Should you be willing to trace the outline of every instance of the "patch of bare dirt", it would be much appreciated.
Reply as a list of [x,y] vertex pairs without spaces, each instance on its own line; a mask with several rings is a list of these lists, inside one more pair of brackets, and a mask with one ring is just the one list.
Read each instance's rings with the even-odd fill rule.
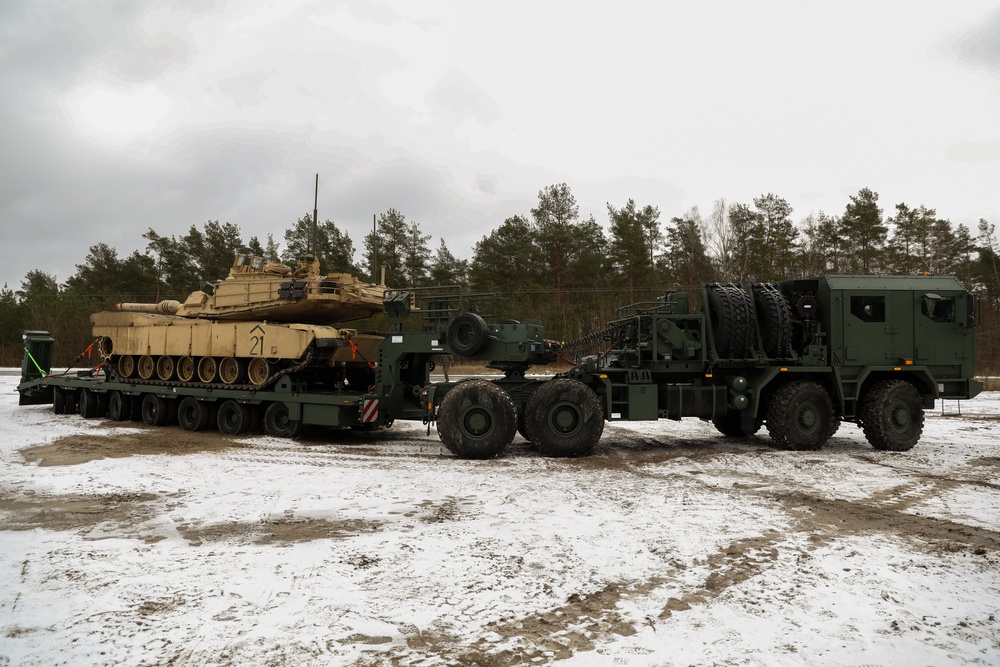
[[112,493],[86,496],[73,495],[40,497],[0,495],[0,528],[7,530],[31,530],[38,528],[53,530],[75,530],[92,539],[102,539],[108,536],[104,533],[95,530],[100,524],[115,524],[128,531],[133,530],[136,524],[144,522],[157,514],[159,508],[152,503],[158,496],[146,493]]
[[381,526],[378,522],[355,519],[335,521],[288,516],[269,519],[260,522],[250,523],[233,522],[207,525],[190,525],[182,522],[175,527],[192,546],[200,546],[206,543],[228,541],[246,544],[270,545],[279,543],[302,542],[324,539],[342,539],[355,535],[376,530]]
[[75,465],[106,458],[119,458],[137,455],[187,455],[195,453],[218,451],[246,447],[237,440],[233,440],[215,431],[189,432],[179,428],[149,428],[137,433],[122,433],[111,435],[76,434],[61,438],[49,444],[26,448],[19,452],[29,464],[36,462],[41,466]]

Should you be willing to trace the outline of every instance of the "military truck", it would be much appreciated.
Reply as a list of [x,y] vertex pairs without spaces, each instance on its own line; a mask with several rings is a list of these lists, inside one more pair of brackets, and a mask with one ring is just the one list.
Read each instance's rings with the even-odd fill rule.
[[[445,448],[465,459],[500,456],[519,432],[545,455],[573,457],[591,454],[607,421],[699,418],[710,422],[726,437],[750,437],[764,425],[776,447],[803,450],[820,449],[845,421],[858,424],[874,448],[899,452],[913,448],[922,433],[923,411],[939,399],[973,399],[983,388],[974,378],[975,299],[955,278],[936,276],[824,276],[770,284],[706,284],[695,295],[670,290],[654,301],[626,306],[602,331],[566,344],[546,339],[543,324],[534,320],[491,322],[496,300],[487,295],[431,290],[385,290],[382,307],[395,323],[379,342],[370,386],[360,387],[346,379],[344,364],[281,375],[272,385],[231,387],[108,375],[53,376],[39,359],[49,359],[51,342],[45,332],[28,333],[20,390],[22,403],[52,402],[56,412],[78,412],[87,418],[139,419],[153,426],[175,421],[190,431],[214,426],[231,436],[262,426],[270,436],[296,437],[303,426],[371,428],[403,419],[434,423]],[[455,381],[436,381],[430,376],[442,354],[483,361],[496,375]],[[571,368],[549,375],[533,375],[529,371],[573,357]],[[419,328],[402,324],[416,316]]]

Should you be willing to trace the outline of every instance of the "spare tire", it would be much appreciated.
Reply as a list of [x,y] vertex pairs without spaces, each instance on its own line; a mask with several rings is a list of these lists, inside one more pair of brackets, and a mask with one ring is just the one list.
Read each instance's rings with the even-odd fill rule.
[[463,312],[452,319],[447,328],[447,342],[454,353],[460,356],[471,356],[481,351],[488,341],[489,328],[482,316],[468,312]]
[[761,324],[762,344],[764,350],[769,358],[787,359],[791,357],[792,325],[792,318],[791,307],[777,288],[770,284],[761,284],[754,289],[755,304],[758,318]]
[[729,359],[742,359],[751,356],[755,333],[755,326],[751,316],[751,298],[744,290],[732,285],[716,285],[708,287],[708,304],[716,351],[720,358]]

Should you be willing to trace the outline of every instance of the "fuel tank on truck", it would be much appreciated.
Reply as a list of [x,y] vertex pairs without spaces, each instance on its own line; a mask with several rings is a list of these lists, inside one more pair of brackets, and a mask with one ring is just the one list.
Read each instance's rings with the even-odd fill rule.
[[91,316],[94,336],[100,338],[101,355],[118,378],[151,381],[232,385],[267,386],[283,374],[332,366],[344,369],[346,377],[361,385],[377,355],[383,336],[366,334],[336,325],[353,320],[367,318],[382,312],[385,286],[363,283],[347,273],[320,274],[318,261],[312,256],[301,260],[295,269],[242,253],[237,254],[228,277],[188,296],[184,302],[169,300],[153,304],[119,303],[114,312],[99,312]]

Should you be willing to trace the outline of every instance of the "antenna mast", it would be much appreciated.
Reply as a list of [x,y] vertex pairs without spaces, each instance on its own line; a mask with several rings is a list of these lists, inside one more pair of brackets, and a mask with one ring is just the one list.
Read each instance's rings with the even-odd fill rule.
[[309,251],[315,258],[316,254],[316,241],[318,218],[318,174],[317,172],[315,179],[314,208],[312,220],[312,224],[310,242],[310,249]]

